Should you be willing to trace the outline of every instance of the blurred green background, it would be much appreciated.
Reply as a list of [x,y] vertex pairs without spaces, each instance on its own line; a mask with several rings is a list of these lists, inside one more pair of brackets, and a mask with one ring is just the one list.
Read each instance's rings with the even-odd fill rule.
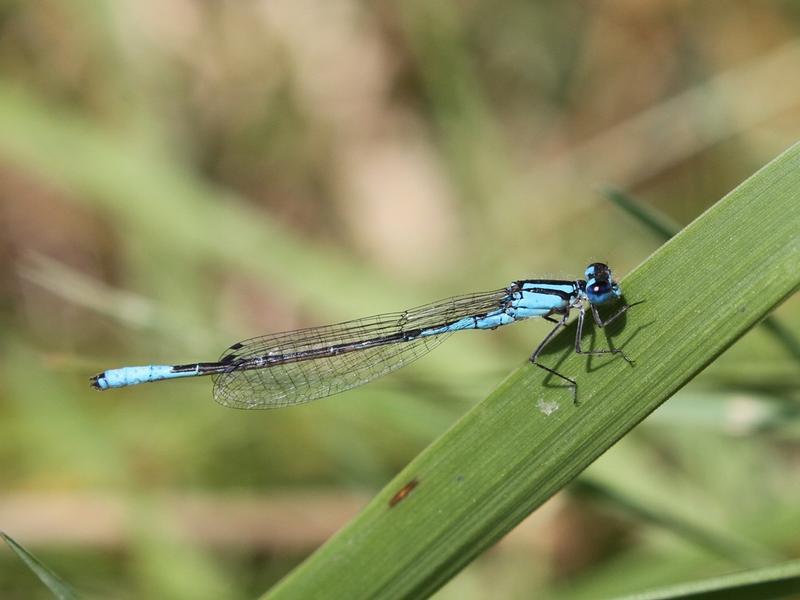
[[[118,598],[251,598],[264,591],[351,517],[396,471],[520,364],[547,330],[547,322],[459,335],[420,363],[359,390],[286,411],[241,412],[214,405],[209,380],[171,382],[99,394],[89,390],[87,377],[103,369],[131,364],[214,360],[230,343],[249,336],[401,309],[457,293],[498,288],[519,277],[579,277],[587,263],[603,259],[622,276],[663,242],[604,198],[603,187],[613,185],[682,225],[800,137],[800,8],[796,2],[459,2],[307,0],[127,2],[3,0],[0,14],[0,527],[88,595]],[[437,594],[437,598],[595,598],[771,563],[800,555],[800,371],[796,358],[765,329],[758,327],[559,495]],[[49,595],[10,551],[0,548],[0,594],[4,598],[45,598]],[[800,337],[800,303],[795,296],[775,313],[782,328]]]

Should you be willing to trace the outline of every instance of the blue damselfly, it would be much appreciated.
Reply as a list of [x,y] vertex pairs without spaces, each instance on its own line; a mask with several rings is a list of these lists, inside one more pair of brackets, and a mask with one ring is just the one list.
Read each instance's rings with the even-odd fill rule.
[[587,304],[598,327],[605,327],[633,306],[626,303],[604,321],[596,308],[622,297],[621,291],[608,266],[602,263],[593,263],[585,270],[585,279],[565,280],[531,279],[516,281],[499,290],[458,296],[401,312],[379,315],[336,324],[262,336],[237,343],[228,348],[217,362],[126,367],[104,371],[91,379],[92,388],[103,390],[168,379],[210,375],[214,382],[214,399],[224,406],[247,409],[276,408],[308,402],[361,385],[406,365],[432,349],[453,332],[470,329],[492,329],[528,318],[541,317],[556,324],[531,355],[530,362],[567,382],[577,405],[577,385],[575,380],[537,361],[543,349],[566,324],[572,310],[579,311],[574,351],[579,354],[618,354],[631,365],[632,361],[619,349],[582,350],[581,342]]

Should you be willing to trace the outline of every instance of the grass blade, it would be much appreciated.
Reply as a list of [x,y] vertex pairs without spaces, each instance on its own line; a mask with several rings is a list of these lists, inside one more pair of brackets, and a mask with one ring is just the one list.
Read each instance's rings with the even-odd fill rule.
[[[510,375],[496,390],[414,460],[374,498],[361,514],[267,594],[277,599],[318,597],[322,592],[329,597],[421,597],[429,595],[565,485],[796,290],[800,282],[800,210],[800,145],[796,145],[767,165],[675,236],[621,283],[629,301],[646,300],[629,313],[627,322],[606,332],[638,362],[633,369],[621,360],[587,359],[572,353],[574,325],[556,339],[556,348],[543,359],[564,373],[577,375],[581,407],[573,407],[568,391],[527,364]],[[585,335],[585,344],[602,348],[608,342],[595,330]]]
[[775,318],[770,316],[765,319],[761,324],[794,358],[796,361],[800,362],[800,342],[782,322]]
[[709,579],[627,596],[618,600],[667,600],[671,599],[714,600],[757,600],[787,598],[795,598],[800,592],[800,561],[793,561],[782,565],[750,570]]
[[683,538],[688,542],[726,559],[732,563],[746,567],[753,566],[753,558],[760,555],[760,549],[744,543],[733,536],[722,534],[707,526],[689,521],[660,507],[652,507],[638,500],[633,495],[628,495],[584,474],[575,485],[577,495],[593,499],[595,505],[602,503],[612,508],[624,511],[625,516],[636,518],[653,526],[661,527]]
[[4,532],[0,532],[0,536],[17,555],[55,596],[60,600],[77,600],[79,597],[66,583],[34,556]]
[[668,240],[679,232],[680,225],[655,209],[646,206],[638,202],[625,193],[618,189],[614,188],[607,188],[602,192],[608,200],[646,226],[657,236],[664,240]]
[[[677,234],[680,228],[678,224],[652,207],[646,207],[620,190],[613,188],[607,188],[604,192],[605,196],[620,209],[630,214],[647,227],[658,237],[667,240]],[[789,353],[796,361],[800,362],[800,343],[782,323],[772,316],[767,316],[761,324]]]

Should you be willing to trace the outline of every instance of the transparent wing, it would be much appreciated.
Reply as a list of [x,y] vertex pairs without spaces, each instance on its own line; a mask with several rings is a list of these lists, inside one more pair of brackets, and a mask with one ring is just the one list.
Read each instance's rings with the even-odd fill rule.
[[228,367],[225,371],[214,375],[214,399],[224,406],[247,409],[275,408],[304,403],[361,385],[410,363],[432,349],[447,337],[448,333],[423,337],[416,335],[419,331],[454,322],[464,317],[482,315],[501,306],[508,293],[503,290],[459,296],[402,312],[369,317],[327,326],[316,327],[253,338],[233,345],[222,355],[220,362]]

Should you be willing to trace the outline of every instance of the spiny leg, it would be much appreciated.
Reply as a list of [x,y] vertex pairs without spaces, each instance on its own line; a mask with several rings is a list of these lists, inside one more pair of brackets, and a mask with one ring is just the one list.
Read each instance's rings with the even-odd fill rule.
[[638,301],[631,304],[626,304],[610,317],[607,320],[603,321],[596,306],[592,303],[591,308],[595,322],[598,327],[603,328],[610,324],[632,307],[645,302],[643,301]]
[[[585,314],[584,306],[581,306],[578,321],[577,331],[576,335],[575,352],[579,354],[593,355],[608,354],[619,354],[628,364],[633,365],[634,361],[627,356],[621,349],[612,348],[608,349],[585,351],[581,350],[581,340],[583,329]],[[633,306],[642,302],[640,301],[629,305],[627,304],[622,307],[608,319],[603,321],[596,306],[592,304],[591,308],[594,320],[598,327],[603,328],[611,323]]]
[[[540,343],[532,354],[529,360],[536,366],[568,382],[572,390],[574,405],[578,406],[577,395],[577,385],[575,380],[565,376],[553,369],[538,362],[538,357],[546,346],[553,338],[560,329],[565,326],[569,316],[569,308],[558,322],[556,320],[556,325]],[[553,319],[547,319],[553,322]]]

